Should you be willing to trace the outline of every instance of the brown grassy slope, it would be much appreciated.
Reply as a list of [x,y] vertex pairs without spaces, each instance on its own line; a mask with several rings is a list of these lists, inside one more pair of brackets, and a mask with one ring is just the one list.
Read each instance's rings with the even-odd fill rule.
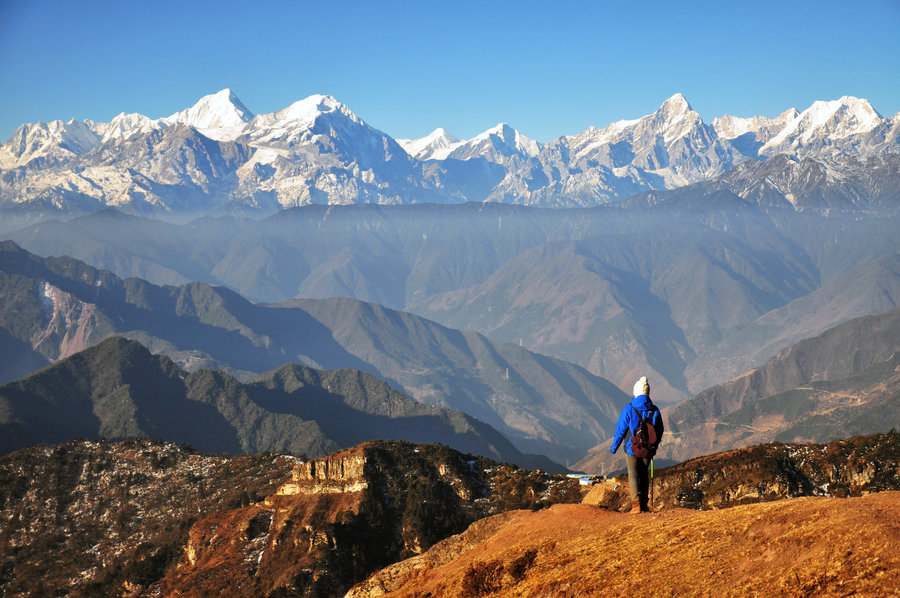
[[[351,591],[350,597],[372,596],[387,588],[389,596],[426,597],[525,596],[529,597],[634,596],[896,596],[900,585],[900,492],[884,492],[851,499],[801,498],[702,512],[679,509],[654,514],[627,515],[587,505],[558,505],[539,512],[518,511],[498,516],[504,519],[491,528],[490,519],[481,521],[481,541],[461,542],[461,536],[479,533],[478,525],[437,545],[411,566],[409,561],[387,568]],[[455,553],[444,548],[449,543],[460,547]]]

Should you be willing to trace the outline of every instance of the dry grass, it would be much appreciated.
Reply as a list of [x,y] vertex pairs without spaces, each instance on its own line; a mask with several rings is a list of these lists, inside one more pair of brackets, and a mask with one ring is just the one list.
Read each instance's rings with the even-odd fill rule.
[[435,597],[520,596],[524,597],[629,596],[895,596],[900,585],[900,492],[885,492],[852,499],[802,498],[702,512],[677,509],[655,514],[629,515],[585,505],[558,505],[540,512],[517,511],[491,536],[446,564],[421,570],[390,596]]

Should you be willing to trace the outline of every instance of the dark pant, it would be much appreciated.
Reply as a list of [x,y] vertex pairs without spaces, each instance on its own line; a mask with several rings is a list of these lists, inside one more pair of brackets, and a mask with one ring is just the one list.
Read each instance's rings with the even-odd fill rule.
[[650,481],[649,477],[650,458],[639,458],[626,454],[626,460],[628,471],[629,486],[632,502],[640,502],[642,508],[646,508],[648,503],[649,489]]

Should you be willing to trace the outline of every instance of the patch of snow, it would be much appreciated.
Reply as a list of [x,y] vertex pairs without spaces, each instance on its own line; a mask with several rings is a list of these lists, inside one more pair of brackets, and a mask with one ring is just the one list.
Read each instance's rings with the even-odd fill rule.
[[43,281],[40,286],[40,298],[46,314],[48,318],[52,317],[55,311],[55,297],[54,292],[55,288],[48,281]]

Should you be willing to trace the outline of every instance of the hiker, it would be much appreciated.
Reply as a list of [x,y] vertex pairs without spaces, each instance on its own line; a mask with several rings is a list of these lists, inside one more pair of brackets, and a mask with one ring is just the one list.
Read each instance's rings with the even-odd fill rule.
[[652,459],[659,441],[664,431],[663,422],[659,409],[650,401],[650,387],[646,376],[642,376],[634,385],[633,398],[623,410],[618,420],[610,452],[615,454],[626,435],[633,439],[643,418],[647,418],[655,432],[655,441],[646,452],[648,456],[640,457],[634,455],[633,441],[626,442],[625,449],[632,508],[630,513],[649,512],[648,499],[650,480],[650,468]]

